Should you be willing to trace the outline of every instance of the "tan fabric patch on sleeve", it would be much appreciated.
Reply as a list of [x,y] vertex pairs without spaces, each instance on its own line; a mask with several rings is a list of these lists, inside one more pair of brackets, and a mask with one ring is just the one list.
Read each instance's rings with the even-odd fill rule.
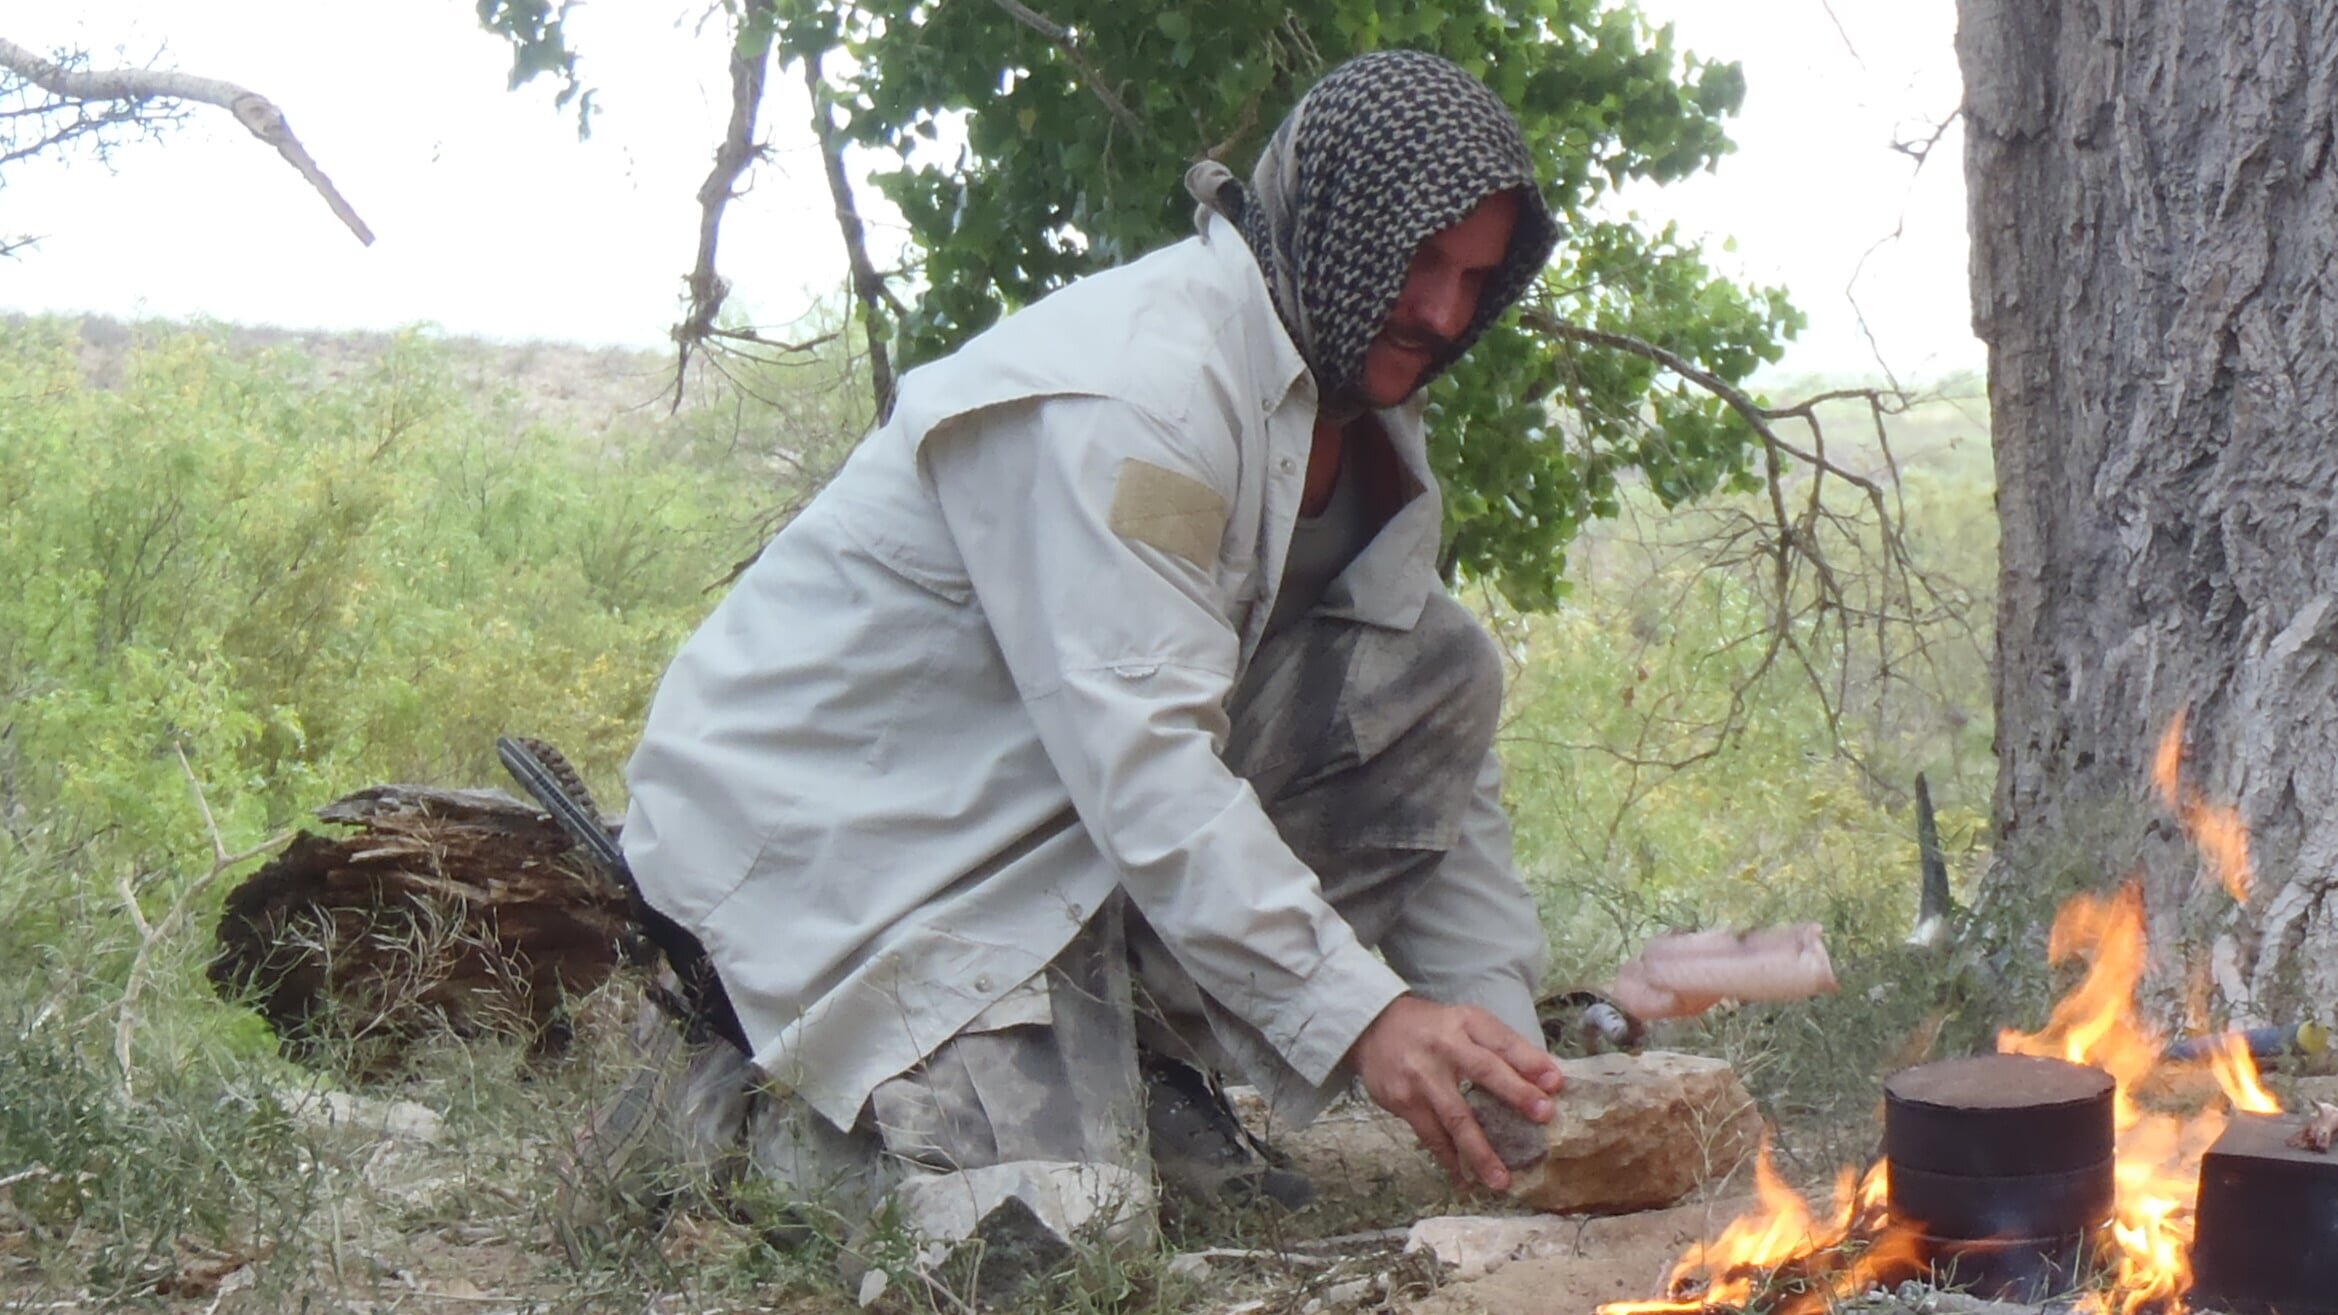
[[1227,500],[1217,490],[1186,475],[1131,457],[1120,464],[1108,526],[1122,537],[1151,546],[1205,568],[1214,566],[1228,517]]

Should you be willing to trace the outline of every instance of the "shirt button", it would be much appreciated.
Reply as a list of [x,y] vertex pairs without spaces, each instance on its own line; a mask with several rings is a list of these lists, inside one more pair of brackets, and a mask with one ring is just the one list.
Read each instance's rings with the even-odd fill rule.
[[986,975],[978,975],[973,983],[975,990],[979,993],[987,993],[991,988],[991,979]]
[[1279,467],[1282,472],[1287,474],[1293,472],[1296,468],[1296,464],[1295,460],[1289,457],[1284,457],[1278,463]]

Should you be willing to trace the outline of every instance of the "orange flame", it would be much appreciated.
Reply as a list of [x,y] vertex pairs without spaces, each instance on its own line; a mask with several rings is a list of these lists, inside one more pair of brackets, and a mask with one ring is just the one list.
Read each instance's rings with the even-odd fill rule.
[[2234,900],[2246,904],[2253,882],[2248,832],[2236,807],[2208,802],[2196,791],[2185,789],[2181,783],[2182,741],[2188,713],[2179,709],[2165,729],[2153,755],[2152,782],[2164,805],[2176,815],[2183,830]]
[[1999,1052],[2043,1056],[2103,1068],[2117,1081],[2116,1117],[2121,1128],[2134,1116],[2129,1091],[2159,1060],[2161,1041],[2135,1018],[2132,999],[2146,963],[2141,886],[2131,880],[2106,900],[2082,894],[2063,905],[2049,935],[2049,961],[2059,965],[2077,957],[2090,960],[2082,983],[2056,1003],[2046,1027],[2036,1034],[2002,1031],[1997,1044]]
[[2255,1059],[2243,1034],[2227,1034],[2213,1041],[2209,1054],[2209,1064],[2220,1088],[2237,1111],[2260,1114],[2278,1114],[2282,1112],[2281,1104],[2262,1085]]
[[2137,1018],[2133,998],[2147,959],[2141,886],[2131,880],[2106,900],[2082,895],[2063,906],[2049,937],[2049,957],[2056,963],[2085,958],[2089,969],[2079,986],[2057,1003],[2045,1028],[2036,1034],[2001,1033],[1999,1051],[2047,1056],[2103,1068],[2117,1081],[2114,1103],[2116,1204],[2112,1230],[2116,1253],[2110,1290],[2082,1304],[2081,1310],[2132,1315],[2146,1308],[2176,1311],[2189,1284],[2190,1208],[2195,1196],[2199,1157],[2223,1130],[2226,1116],[2214,1109],[2188,1120],[2142,1110],[2133,1097],[2134,1088],[2160,1060],[2161,1038]]
[[1779,1315],[1816,1315],[1886,1279],[1905,1277],[1918,1270],[1920,1260],[1913,1231],[1887,1225],[1883,1217],[1888,1188],[1885,1163],[1877,1161],[1862,1178],[1847,1166],[1838,1174],[1832,1210],[1823,1224],[1814,1217],[1808,1203],[1779,1177],[1765,1141],[1755,1165],[1757,1208],[1731,1222],[1713,1242],[1696,1244],[1678,1261],[1665,1284],[1674,1299],[1609,1303],[1599,1306],[1597,1315],[1687,1315],[1716,1308],[1751,1309],[1759,1299]]

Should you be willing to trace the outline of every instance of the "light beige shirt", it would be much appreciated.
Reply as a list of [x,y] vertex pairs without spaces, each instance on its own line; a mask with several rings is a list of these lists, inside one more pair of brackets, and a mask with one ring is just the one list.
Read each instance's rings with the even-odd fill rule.
[[[1022,1009],[1045,993],[1018,992],[1118,886],[1217,1005],[1229,1050],[1290,1117],[1306,1118],[1347,1079],[1341,1061],[1364,1026],[1407,987],[1433,999],[1483,1004],[1530,1037],[1544,944],[1532,901],[1513,871],[1492,761],[1452,848],[1373,953],[1276,833],[1254,792],[1223,763],[1227,697],[1257,646],[1283,573],[1317,412],[1313,385],[1237,232],[1214,217],[1206,233],[1055,293],[903,380],[895,413],[765,551],[682,650],[661,684],[630,771],[625,851],[648,900],[705,941],[763,1071],[845,1127],[877,1083],[905,1070],[992,1005]],[[1326,592],[1316,613],[1410,629],[1436,582],[1440,512],[1416,405],[1381,414],[1392,445],[1420,489]]]

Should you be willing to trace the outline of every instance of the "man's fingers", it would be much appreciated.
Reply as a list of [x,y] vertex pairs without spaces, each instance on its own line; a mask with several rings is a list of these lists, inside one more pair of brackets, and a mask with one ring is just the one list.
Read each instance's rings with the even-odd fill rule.
[[1437,1122],[1452,1146],[1454,1158],[1469,1171],[1472,1178],[1498,1192],[1509,1186],[1509,1171],[1492,1147],[1458,1089],[1436,1089],[1431,1095]]
[[1563,1085],[1563,1073],[1557,1062],[1540,1043],[1525,1037],[1488,1015],[1483,1015],[1480,1025],[1469,1028],[1471,1039],[1498,1055],[1503,1063],[1542,1092],[1554,1092]]
[[1478,1049],[1461,1057],[1459,1074],[1479,1089],[1537,1123],[1547,1121],[1552,1111],[1552,1103],[1544,1088],[1521,1073],[1511,1061],[1501,1054],[1492,1050]]
[[1404,1113],[1405,1121],[1412,1128],[1419,1143],[1440,1164],[1457,1188],[1466,1186],[1467,1176],[1455,1155],[1453,1143],[1434,1110],[1424,1103]]

